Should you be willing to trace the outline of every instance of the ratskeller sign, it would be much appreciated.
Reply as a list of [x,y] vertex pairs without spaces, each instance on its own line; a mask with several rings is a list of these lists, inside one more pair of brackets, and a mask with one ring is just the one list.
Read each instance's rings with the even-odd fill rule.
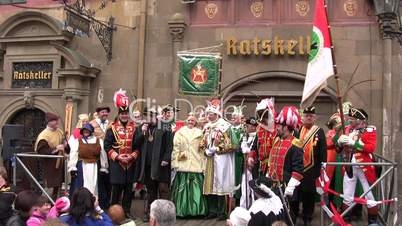
[[272,39],[260,39],[258,36],[253,39],[243,40],[238,40],[235,38],[231,38],[226,40],[226,52],[228,56],[233,56],[240,55],[244,56],[251,55],[265,55],[263,56],[275,55],[279,56],[284,55],[291,55],[289,56],[298,55],[306,55],[310,53],[311,47],[311,41],[310,36],[301,36],[296,39],[292,39],[284,40],[277,36]]
[[12,88],[51,88],[51,85],[53,73],[53,62],[14,62],[12,68]]

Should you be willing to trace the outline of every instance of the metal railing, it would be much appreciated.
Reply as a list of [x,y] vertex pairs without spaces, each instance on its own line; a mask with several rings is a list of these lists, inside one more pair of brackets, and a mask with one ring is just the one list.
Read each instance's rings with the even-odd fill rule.
[[[52,198],[46,191],[44,188],[37,179],[30,171],[28,167],[24,164],[20,157],[25,158],[39,158],[52,159],[65,158],[65,156],[59,155],[46,155],[27,153],[15,153],[13,159],[13,185],[16,189],[17,183],[17,165],[19,164],[25,172],[30,178],[34,183],[42,192],[49,200],[52,204],[54,204],[54,200]],[[67,182],[67,175],[66,164],[64,164],[65,169],[64,170],[64,182],[66,186]]]
[[[381,174],[375,182],[371,185],[367,191],[363,192],[364,193],[358,197],[363,198],[367,194],[375,188],[377,187],[377,191],[375,197],[380,197],[381,200],[389,199],[398,198],[398,182],[397,167],[397,163],[386,159],[380,155],[374,154],[377,158],[377,162],[368,163],[334,162],[330,162],[324,163],[328,166],[371,166],[382,167],[385,172]],[[399,222],[397,211],[398,213],[398,200],[390,204],[381,205],[379,209],[379,219],[382,224],[396,226]],[[357,203],[352,203],[346,210],[341,213],[341,216],[345,216]],[[324,224],[324,215],[322,207],[321,210],[321,214],[320,225],[323,226]],[[386,223],[390,220],[390,214],[394,217],[390,223]],[[335,225],[332,222],[330,225],[331,226]],[[390,186],[386,186],[387,183]]]

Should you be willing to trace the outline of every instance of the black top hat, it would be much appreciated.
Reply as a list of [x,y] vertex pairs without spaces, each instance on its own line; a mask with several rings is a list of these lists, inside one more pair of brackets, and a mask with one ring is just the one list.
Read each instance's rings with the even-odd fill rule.
[[256,179],[249,181],[249,185],[254,192],[260,195],[265,198],[270,198],[271,196],[267,190],[263,187],[270,189],[272,186],[273,181],[269,178],[263,176]]
[[362,109],[355,108],[351,107],[349,110],[349,114],[347,114],[351,117],[361,120],[367,120],[368,118],[368,114]]
[[304,115],[305,114],[316,114],[315,108],[316,109],[314,106],[309,106],[307,107],[303,110]]
[[254,126],[257,126],[258,124],[255,118],[256,117],[251,117],[246,120],[246,124]]

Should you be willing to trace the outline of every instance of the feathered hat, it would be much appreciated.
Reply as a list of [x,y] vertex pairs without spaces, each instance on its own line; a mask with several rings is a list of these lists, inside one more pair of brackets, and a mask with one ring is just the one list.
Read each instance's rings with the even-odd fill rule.
[[341,127],[342,124],[341,121],[340,113],[334,113],[334,114],[330,116],[327,123],[326,124],[329,129],[335,129]]
[[293,106],[285,106],[281,111],[277,117],[276,116],[275,122],[278,124],[286,125],[292,127],[290,128],[296,129],[300,124],[301,126],[301,118],[297,108]]
[[257,102],[256,111],[257,115],[259,120],[260,120],[267,117],[269,118],[273,118],[277,115],[276,114],[274,107],[274,99],[272,98],[268,98],[261,100],[258,104]]
[[[344,102],[342,105],[343,113],[344,115],[348,115],[349,112],[352,107],[353,109],[353,104],[351,102],[347,101],[348,102]],[[338,111],[339,113],[339,108]]]
[[118,108],[118,111],[119,113],[124,112],[128,112],[129,110],[129,99],[127,95],[125,90],[120,89],[114,93],[114,97],[113,100],[116,108]]
[[206,111],[207,115],[209,113],[214,113],[219,115],[220,117],[222,113],[221,112],[221,106],[220,106],[221,104],[219,99],[212,99],[212,100],[207,102],[207,106]]
[[233,111],[232,116],[241,116],[242,118],[243,114],[243,105],[239,105],[241,106],[235,106]]
[[272,98],[268,98],[261,100],[258,104],[257,102],[256,111],[256,115],[257,121],[261,121],[265,118],[268,118],[268,127],[269,131],[273,131],[275,126],[275,122],[276,112],[274,106],[274,98],[270,97]]

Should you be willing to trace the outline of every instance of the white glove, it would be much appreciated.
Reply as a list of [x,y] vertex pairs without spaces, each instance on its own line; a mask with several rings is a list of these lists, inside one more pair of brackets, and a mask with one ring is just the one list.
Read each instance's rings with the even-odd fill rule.
[[294,191],[297,186],[301,183],[300,181],[292,177],[289,181],[289,182],[286,188],[285,189],[284,195],[287,196],[293,196]]
[[242,153],[245,154],[250,153],[251,149],[248,147],[242,147]]
[[216,147],[212,146],[212,147],[206,149],[205,152],[207,156],[213,156],[216,152],[217,151]]
[[[353,138],[349,136],[345,136],[343,139],[342,137],[344,144],[345,145],[350,146],[354,146],[356,141],[354,140],[353,139]],[[344,136],[345,135],[343,135],[340,137]]]
[[241,148],[248,147],[248,145],[246,141],[242,141],[241,146]]
[[343,145],[350,145],[348,144],[352,141],[351,140],[353,141],[353,139],[346,135],[341,135],[338,140],[338,144]]
[[247,142],[243,140],[243,142],[241,144],[241,150],[243,154],[246,154],[250,152],[251,150],[250,146],[249,148]]

